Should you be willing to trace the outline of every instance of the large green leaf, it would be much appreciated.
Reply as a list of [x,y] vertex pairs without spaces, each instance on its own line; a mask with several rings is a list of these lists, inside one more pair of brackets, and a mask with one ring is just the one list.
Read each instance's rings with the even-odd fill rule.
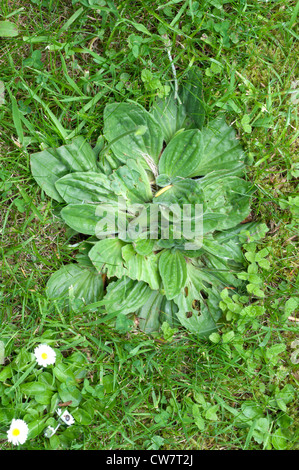
[[163,300],[161,304],[160,311],[161,309],[160,316],[160,322],[161,324],[166,321],[171,327],[178,326],[180,323],[176,315],[178,308],[176,304],[173,300],[169,300],[164,296],[163,295]]
[[208,128],[203,128],[200,132],[198,129],[188,130],[180,133],[173,137],[164,151],[160,159],[159,168],[159,173],[174,176],[188,177],[203,176],[215,170],[225,170],[228,172],[241,173],[244,168],[244,155],[239,142],[235,137],[235,131],[226,124],[224,120],[217,119],[211,122]]
[[61,215],[67,225],[77,232],[89,235],[94,235],[100,238],[104,238],[110,235],[112,235],[118,232],[118,217],[120,210],[116,203],[112,204],[106,203],[108,204],[70,204],[61,210]]
[[124,266],[124,260],[122,256],[122,249],[126,244],[122,241],[117,238],[108,238],[98,241],[89,252],[89,257],[96,268],[99,272],[106,272],[109,278],[113,276],[120,278],[125,275],[127,271]]
[[152,115],[145,110],[144,108],[133,103],[114,103],[107,105],[104,111],[104,134],[111,146],[113,152],[119,160],[126,163],[128,158],[134,158],[148,163],[152,160],[157,165],[159,156],[162,149],[163,141],[163,135],[159,125]]
[[152,292],[151,288],[145,282],[133,280],[125,276],[109,284],[104,299],[107,313],[119,313],[126,314],[135,313],[149,298]]
[[175,301],[178,307],[177,317],[182,325],[188,330],[199,337],[206,338],[214,331],[217,329],[216,323],[212,317],[211,312],[202,300],[199,308],[194,308],[193,306],[196,299],[199,303],[199,295],[193,294],[193,292],[189,292],[187,296],[183,293],[179,294],[175,299]]
[[225,215],[227,217],[219,217],[218,222],[214,229],[221,230],[227,230],[241,223],[250,213],[250,201],[253,190],[252,184],[242,179],[235,176],[226,176],[223,171],[213,172],[205,177],[198,180],[198,186],[203,189],[206,212]]
[[122,256],[125,261],[125,265],[127,269],[127,276],[133,279],[143,281],[147,283],[154,290],[158,290],[161,282],[158,267],[158,257],[153,253],[147,256],[141,255],[136,252],[130,243],[122,248]]
[[[188,73],[185,81],[183,81],[180,87],[180,98],[183,106],[188,117],[190,117],[196,127],[201,129],[203,125],[205,117],[205,113],[203,97],[202,84],[202,75],[200,69],[196,67],[192,67]],[[189,126],[193,124],[190,123]]]
[[186,112],[184,107],[179,105],[174,93],[173,91],[170,95],[164,98],[160,98],[156,99],[150,112],[154,117],[159,124],[163,133],[164,140],[168,144],[177,131],[183,128],[186,117]]
[[35,153],[31,155],[31,169],[33,177],[45,192],[48,196],[62,203],[63,200],[55,186],[55,182],[66,174],[74,172],[83,172],[96,170],[96,156],[90,145],[86,142],[82,136],[78,136],[70,144],[59,147],[55,149],[51,148]]
[[228,126],[223,118],[209,122],[209,127],[202,128],[202,139],[199,163],[194,176],[202,176],[212,171],[221,170],[225,170],[229,173],[233,172],[241,174],[244,170],[244,162],[245,158],[242,147],[236,138],[235,131],[231,126]]
[[141,308],[136,311],[136,315],[138,319],[139,323],[139,328],[146,333],[151,333],[159,330],[160,325],[160,321],[161,305],[165,297],[158,292],[160,291],[154,290],[151,294],[144,304],[143,304]]
[[175,176],[179,176],[183,178],[186,178],[194,176],[198,176],[196,172],[200,157],[202,137],[201,132],[197,129],[190,130],[186,130],[174,136],[164,150],[160,159],[159,166],[159,174],[165,174],[172,177]]
[[185,285],[187,274],[186,260],[181,252],[179,251],[164,250],[161,254],[159,258],[159,270],[162,280],[165,292],[165,295],[168,300],[170,300],[177,296],[180,291]]
[[117,197],[111,188],[111,183],[107,176],[101,173],[91,171],[86,172],[77,172],[68,174],[56,181],[55,186],[63,200],[70,204],[75,203],[104,202],[116,201]]
[[205,115],[202,87],[202,76],[200,70],[196,67],[192,67],[185,78],[182,82],[179,88],[179,94],[178,98],[173,90],[166,98],[157,98],[154,103],[150,111],[161,127],[167,145],[177,132],[182,129],[198,128],[201,129],[204,123]]
[[48,282],[46,291],[49,298],[54,299],[62,297],[68,298],[71,289],[72,290],[71,295],[76,299],[80,299],[86,304],[94,303],[102,298],[103,294],[103,283],[101,275],[95,270],[83,269],[77,265],[73,264],[69,264],[64,266],[51,276]]
[[215,286],[206,282],[206,276],[202,276],[200,269],[188,262],[187,267],[187,275],[186,286],[174,300],[178,307],[176,315],[180,322],[185,327],[191,332],[203,338],[208,337],[211,333],[217,329],[217,322],[222,314],[221,310],[219,307],[219,295]]

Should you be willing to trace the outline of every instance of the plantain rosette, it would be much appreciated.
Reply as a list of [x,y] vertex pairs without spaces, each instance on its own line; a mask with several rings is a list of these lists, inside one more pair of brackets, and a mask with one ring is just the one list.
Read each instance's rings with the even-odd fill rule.
[[33,176],[44,192],[59,203],[61,219],[76,233],[85,234],[77,258],[78,263],[64,266],[49,279],[46,292],[51,299],[71,296],[86,305],[101,301],[109,318],[120,315],[137,315],[140,328],[147,333],[157,331],[164,320],[171,325],[181,324],[199,337],[207,337],[216,329],[222,313],[219,307],[220,293],[224,288],[244,289],[236,274],[245,266],[239,238],[241,230],[255,230],[256,224],[241,224],[250,212],[250,199],[253,191],[252,184],[244,180],[245,156],[232,128],[222,119],[217,119],[204,126],[204,110],[199,72],[195,69],[189,74],[188,79],[180,88],[179,98],[173,93],[166,98],[157,100],[149,111],[135,103],[129,102],[109,104],[105,107],[103,136],[99,139],[102,149],[91,147],[82,136],[77,136],[72,142],[57,148],[50,148],[31,156],[31,167]]

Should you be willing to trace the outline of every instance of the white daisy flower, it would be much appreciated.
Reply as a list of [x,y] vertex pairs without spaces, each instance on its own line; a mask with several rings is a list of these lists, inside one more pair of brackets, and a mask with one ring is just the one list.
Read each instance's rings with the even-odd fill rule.
[[54,350],[49,346],[45,344],[42,344],[38,346],[38,347],[34,349],[34,353],[38,364],[44,367],[54,364],[56,359],[56,354]]
[[10,427],[7,433],[8,438],[8,442],[11,442],[13,445],[24,444],[27,438],[28,434],[28,426],[25,421],[24,421],[20,419],[13,419],[11,423]]

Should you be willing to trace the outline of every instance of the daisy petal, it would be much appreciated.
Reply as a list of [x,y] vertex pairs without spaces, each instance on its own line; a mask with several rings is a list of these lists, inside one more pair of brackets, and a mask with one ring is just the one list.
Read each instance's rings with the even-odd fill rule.
[[36,358],[37,362],[40,366],[46,367],[55,363],[56,358],[56,354],[54,350],[49,346],[45,344],[40,345],[34,349],[34,354]]
[[13,445],[24,444],[27,439],[28,433],[28,426],[25,421],[24,421],[20,419],[13,419],[11,423],[10,427],[7,433],[8,442],[12,443]]

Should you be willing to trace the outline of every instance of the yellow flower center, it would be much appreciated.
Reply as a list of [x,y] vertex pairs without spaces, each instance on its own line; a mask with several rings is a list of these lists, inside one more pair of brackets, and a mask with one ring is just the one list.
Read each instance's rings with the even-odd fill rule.
[[46,360],[48,356],[47,353],[43,352],[41,355],[42,359]]
[[12,435],[14,436],[18,436],[20,434],[20,430],[16,428],[14,430],[13,428]]

